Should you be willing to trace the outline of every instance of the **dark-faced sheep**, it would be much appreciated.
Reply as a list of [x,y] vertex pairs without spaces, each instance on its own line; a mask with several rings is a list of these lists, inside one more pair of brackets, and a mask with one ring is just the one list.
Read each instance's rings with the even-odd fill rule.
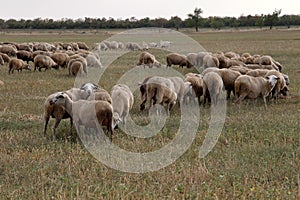
[[58,69],[58,67],[57,63],[55,63],[51,57],[44,55],[37,55],[34,59],[34,70],[38,69],[40,72],[42,68],[45,68],[45,72],[48,68],[49,69],[53,68]]
[[12,74],[14,70],[18,70],[18,72],[22,71],[22,69],[31,70],[31,69],[30,65],[24,62],[24,61],[17,58],[12,58],[9,63],[9,75],[11,72]]
[[278,77],[272,75],[265,78],[261,77],[253,77],[246,75],[241,75],[236,79],[235,84],[235,94],[236,98],[237,98],[235,102],[238,106],[239,110],[240,108],[240,104],[242,100],[246,98],[255,99],[260,96],[264,99],[265,108],[267,108],[266,98],[270,93],[273,89],[277,83]]
[[169,54],[168,54],[166,58],[167,66],[168,67],[172,66],[173,65],[178,65],[183,68],[183,66],[187,66],[185,67],[190,68],[194,66],[188,61],[186,56],[184,55],[183,55],[176,53],[171,53]]

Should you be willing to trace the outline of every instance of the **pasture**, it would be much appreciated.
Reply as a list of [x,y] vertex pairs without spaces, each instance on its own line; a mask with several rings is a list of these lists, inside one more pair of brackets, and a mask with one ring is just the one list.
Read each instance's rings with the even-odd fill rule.
[[[272,99],[268,104],[268,110],[264,109],[263,102],[259,100],[253,105],[244,101],[240,113],[233,103],[233,95],[227,103],[227,114],[224,128],[216,146],[204,159],[198,159],[199,151],[208,127],[210,108],[201,109],[201,120],[195,140],[187,152],[171,165],[158,171],[141,174],[125,173],[110,168],[99,162],[79,143],[72,141],[65,137],[69,130],[69,120],[63,120],[57,130],[60,139],[54,141],[50,140],[51,130],[54,120],[50,120],[46,138],[43,134],[43,108],[44,100],[49,94],[71,88],[74,84],[75,77],[69,77],[66,69],[50,70],[43,72],[25,71],[8,75],[8,66],[0,66],[0,80],[4,81],[4,85],[0,85],[0,199],[167,199],[300,199],[300,72],[300,37],[300,30],[283,30],[239,31],[210,31],[197,33],[184,32],[197,41],[207,50],[212,52],[223,51],[233,51],[238,53],[265,54],[271,55],[283,65],[283,72],[290,76],[289,96],[276,102]],[[117,32],[109,30],[97,31],[55,31],[43,30],[41,31],[5,31],[0,34],[0,42],[24,42],[41,41],[52,42],[59,41],[63,42],[80,41],[86,42],[90,46],[109,37]],[[117,129],[113,138],[115,144],[124,149],[136,152],[148,152],[161,148],[172,140],[177,129],[180,116],[178,107],[176,106],[165,126],[155,137],[147,139],[135,139]],[[109,91],[115,82],[138,61],[139,52],[133,52],[125,55],[106,70],[105,81],[98,83]],[[137,124],[148,124],[147,112],[139,111],[140,98],[136,90],[134,107],[130,114]],[[165,65],[165,54],[157,51],[153,51],[157,59]],[[183,74],[195,71],[191,69],[172,67]]]

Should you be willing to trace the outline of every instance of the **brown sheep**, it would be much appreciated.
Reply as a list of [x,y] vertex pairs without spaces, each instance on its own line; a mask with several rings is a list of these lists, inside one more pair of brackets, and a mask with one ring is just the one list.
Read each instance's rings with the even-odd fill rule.
[[246,75],[248,75],[254,77],[264,77],[267,73],[267,72],[271,70],[263,69],[255,69],[253,70],[252,70],[246,73]]
[[[57,95],[50,101],[50,105],[60,105],[66,108],[66,112],[71,116],[77,125],[82,125],[86,128],[98,128],[97,124],[98,125],[107,125],[107,131],[110,133],[109,138],[112,142],[113,128],[113,110],[112,105],[105,101],[88,101],[84,100],[74,101],[65,93],[62,92]],[[78,132],[80,135],[80,129],[78,126]]]
[[76,75],[80,76],[84,75],[83,66],[82,62],[78,61],[73,61],[69,66],[68,64],[69,68],[68,66],[69,74],[69,76],[78,76]]
[[58,65],[55,63],[51,57],[44,55],[37,55],[34,59],[34,72],[38,67],[38,69],[40,72],[42,68],[45,68],[45,72],[48,68],[49,69],[53,68],[58,69]]
[[240,109],[240,105],[241,101],[245,98],[255,99],[261,95],[263,99],[265,104],[265,108],[267,108],[266,99],[266,98],[270,93],[275,86],[277,82],[278,77],[272,75],[265,78],[261,77],[253,77],[246,75],[241,75],[236,79],[235,84],[235,93],[236,99],[235,103],[237,104],[239,109]]
[[240,72],[243,76],[244,75],[250,71],[251,71],[253,70],[246,67],[242,66],[233,66],[229,68],[229,69]]
[[4,61],[4,63],[9,63],[11,59],[8,55],[4,53],[0,53],[0,55]]
[[69,58],[68,54],[64,53],[53,53],[50,57],[60,66],[63,68],[66,68],[67,66],[68,58]]
[[190,73],[187,75],[186,76],[185,81],[188,82],[190,82],[193,90],[194,90],[196,96],[198,100],[198,104],[200,105],[201,104],[200,99],[203,94],[204,96],[204,94],[206,90],[206,86],[204,80],[203,82],[203,78],[202,75],[197,74],[194,75]]
[[18,51],[23,50],[30,52],[33,52],[33,48],[28,44],[16,44],[16,46]]
[[0,52],[6,54],[11,57],[16,57],[17,51],[16,49],[9,45],[3,45],[5,46],[0,46]]
[[12,74],[14,70],[18,70],[18,72],[21,71],[22,73],[22,69],[31,70],[31,69],[30,65],[24,62],[24,61],[17,58],[12,58],[9,63],[8,66],[9,64],[9,75],[11,72]]
[[77,46],[78,44],[79,49],[88,50],[89,50],[89,47],[83,42],[77,42]]
[[[69,57],[69,59],[67,67],[69,70],[70,73],[71,66],[73,62],[81,62],[82,66],[82,69],[85,74],[87,74],[87,63],[86,59],[81,56],[80,56],[77,54],[74,55]],[[77,64],[76,64],[76,65],[80,66]]]
[[208,54],[204,56],[203,61],[203,65],[204,69],[211,67],[219,67],[220,63],[219,64],[219,59],[215,56]]
[[153,65],[159,67],[162,65],[156,60],[155,56],[148,52],[144,51],[140,54],[140,56],[139,61],[137,65],[149,65],[147,66],[152,67]]
[[32,53],[28,51],[24,50],[19,50],[17,53],[17,58],[27,62],[28,64],[31,60],[32,62],[34,61]]
[[272,96],[277,100],[279,96],[280,92],[281,93],[285,96],[287,96],[287,92],[289,91],[286,81],[283,74],[281,72],[274,70],[268,70],[268,72],[263,76],[267,77],[271,75],[274,75],[279,78],[278,79],[276,84],[273,90],[272,91]]
[[32,54],[33,58],[34,58],[38,55],[45,55],[50,57],[51,55],[51,53],[46,51],[42,51],[38,50],[39,51],[34,51]]
[[167,63],[167,67],[169,67],[173,64],[175,65],[179,65],[179,67],[187,66],[185,67],[190,68],[194,66],[188,61],[186,56],[185,55],[181,55],[176,53],[171,53],[167,55],[166,59]]

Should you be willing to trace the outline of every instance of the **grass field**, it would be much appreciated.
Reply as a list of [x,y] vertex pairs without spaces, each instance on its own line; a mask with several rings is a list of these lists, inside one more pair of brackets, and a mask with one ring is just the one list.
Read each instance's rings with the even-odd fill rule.
[[[57,91],[62,91],[73,87],[75,78],[67,77],[67,70],[41,72],[25,71],[8,75],[7,66],[0,66],[0,78],[5,84],[0,87],[0,199],[163,199],[300,199],[300,73],[296,72],[300,70],[300,30],[274,30],[270,31],[238,31],[189,33],[189,36],[196,40],[208,51],[233,51],[238,53],[265,54],[271,55],[283,65],[283,72],[289,75],[291,81],[289,98],[269,102],[267,111],[260,100],[254,105],[243,103],[240,113],[230,99],[227,103],[227,117],[222,133],[216,146],[204,159],[199,159],[199,149],[207,131],[210,108],[202,109],[203,117],[197,132],[197,136],[189,150],[174,163],[158,171],[141,174],[125,173],[110,168],[97,161],[82,145],[68,140],[63,136],[69,132],[69,120],[63,121],[58,128],[59,139],[55,141],[49,140],[53,119],[48,128],[48,139],[43,134],[43,104],[46,96]],[[8,31],[0,33],[0,42],[11,41],[19,42],[40,41],[55,42],[85,41],[89,46],[109,37],[118,31],[54,31],[45,30],[28,32],[20,31]],[[168,144],[174,137],[180,115],[177,106],[172,113],[164,129],[153,138],[145,139],[133,139],[119,130],[115,130],[114,143],[122,148],[138,152],[149,152]],[[108,90],[122,74],[133,67],[129,64],[138,60],[139,51],[124,56],[105,71],[107,80],[99,84]],[[135,104],[131,114],[138,125],[147,123],[147,114],[139,111],[140,98],[135,92]],[[154,52],[160,61],[164,63],[164,55]],[[180,69],[179,72],[186,73],[194,70]]]

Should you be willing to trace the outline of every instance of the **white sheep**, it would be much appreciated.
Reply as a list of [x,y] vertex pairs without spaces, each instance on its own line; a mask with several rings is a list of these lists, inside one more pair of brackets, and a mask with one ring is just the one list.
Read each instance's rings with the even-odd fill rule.
[[212,106],[213,105],[217,105],[219,99],[221,94],[224,87],[223,81],[219,74],[216,74],[218,73],[212,71],[207,73],[203,76],[203,80],[206,86],[206,90],[204,92],[204,104],[202,105],[205,105],[206,101],[206,99],[211,99]]
[[267,108],[266,99],[267,95],[268,96],[275,86],[277,82],[278,77],[274,76],[276,75],[271,75],[265,78],[261,77],[253,77],[246,75],[241,75],[236,79],[235,84],[235,93],[236,99],[235,103],[237,104],[239,109],[240,109],[240,105],[241,101],[245,98],[255,99],[259,96],[262,96],[263,100],[264,100],[265,108]]
[[[113,108],[114,116],[116,116],[115,119],[119,119],[120,118],[123,124],[126,131],[126,120],[130,110],[132,109],[134,101],[134,97],[133,94],[128,86],[124,84],[118,84],[114,86],[113,87],[111,91],[112,104]],[[114,122],[114,127],[121,121],[119,120]]]

